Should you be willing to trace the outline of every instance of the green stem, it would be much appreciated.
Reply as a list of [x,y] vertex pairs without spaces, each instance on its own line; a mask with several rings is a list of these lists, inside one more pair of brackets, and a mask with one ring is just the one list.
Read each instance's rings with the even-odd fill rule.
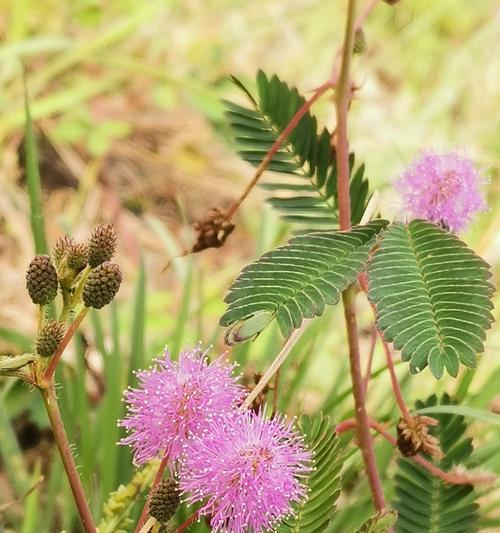
[[84,529],[86,533],[97,533],[91,513],[74,460],[69,442],[67,438],[57,401],[54,382],[52,381],[47,388],[39,389],[41,391],[54,436],[67,476],[82,523]]
[[[386,507],[381,481],[378,473],[365,403],[365,388],[362,376],[356,314],[354,302],[355,296],[354,286],[350,286],[342,295],[349,348],[349,355],[356,419],[356,425],[359,446],[361,451],[375,507],[380,511]],[[336,138],[336,155],[338,172],[337,191],[339,206],[339,222],[341,231],[351,229],[351,223],[349,165],[349,146],[347,134],[347,114],[351,96],[350,67],[354,38],[354,30],[356,7],[356,0],[349,0],[347,17],[340,71],[336,88],[336,115],[337,119]]]

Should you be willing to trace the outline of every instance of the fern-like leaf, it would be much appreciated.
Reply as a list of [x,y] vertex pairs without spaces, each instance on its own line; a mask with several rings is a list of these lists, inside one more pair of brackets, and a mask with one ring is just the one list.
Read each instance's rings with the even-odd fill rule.
[[343,449],[335,432],[333,424],[329,417],[325,417],[321,413],[311,417],[306,415],[302,417],[299,426],[305,437],[305,442],[314,455],[314,469],[307,481],[309,492],[308,498],[302,503],[294,506],[294,516],[284,521],[278,529],[279,533],[320,533],[326,531],[332,520],[336,509],[335,503],[340,493],[340,472],[344,459]]
[[[476,496],[471,485],[450,485],[435,477],[417,463],[408,459],[399,459],[398,464],[398,471],[395,477],[395,492],[396,498],[395,507],[398,513],[396,528],[397,533],[473,533],[478,531],[479,508],[475,500]],[[464,437],[466,426],[463,416],[444,414],[434,416],[440,422],[437,426],[430,428],[433,434],[439,438],[444,458],[435,463],[444,470],[449,470],[453,465],[464,463],[472,452],[472,440]],[[416,409],[438,404],[437,396],[433,395],[425,402],[417,402]],[[446,394],[439,403],[444,404],[452,403]]]
[[[326,305],[333,305],[337,303],[341,294],[357,277],[364,269],[377,235],[386,224],[386,221],[375,221],[367,225],[357,227],[345,232],[336,231],[305,234],[294,238],[287,244],[265,254],[258,260],[245,268],[230,288],[225,300],[229,305],[220,322],[224,326],[240,325],[242,321],[253,321],[257,318],[263,329],[275,318],[284,337],[288,337],[292,331],[300,326],[304,318],[312,318],[323,313]],[[260,333],[252,328],[252,335]]]
[[[267,169],[287,175],[259,184],[271,194],[267,202],[282,213],[282,219],[309,229],[331,229],[337,227],[338,206],[337,201],[337,172],[334,155],[330,143],[330,133],[325,128],[318,134],[317,119],[307,111],[270,163]],[[260,164],[273,144],[306,100],[295,88],[291,88],[275,75],[269,78],[260,70],[257,76],[258,97],[254,98],[242,82],[233,77],[233,82],[250,98],[251,109],[226,101],[226,115],[233,131],[240,155],[245,160],[256,167]],[[354,154],[350,156],[351,180],[351,216],[353,225],[359,223],[368,200],[368,182],[364,175],[364,165],[360,165],[354,172]]]
[[368,267],[370,285],[369,298],[375,304],[377,313],[377,326],[387,342],[392,342],[395,348],[401,351],[403,360],[410,361],[410,371],[415,374],[429,365],[432,374],[438,379],[442,376],[444,368],[453,376],[457,375],[460,362],[470,368],[476,366],[476,354],[482,352],[485,331],[493,322],[491,297],[495,288],[488,280],[491,275],[487,264],[454,235],[428,222],[416,220],[408,224],[394,223],[384,232],[380,245]]

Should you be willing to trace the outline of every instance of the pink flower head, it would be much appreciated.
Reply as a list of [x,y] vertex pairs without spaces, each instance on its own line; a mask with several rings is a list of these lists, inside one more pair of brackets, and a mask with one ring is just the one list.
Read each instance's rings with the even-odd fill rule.
[[292,424],[280,418],[268,419],[251,411],[236,413],[222,421],[217,421],[206,435],[189,437],[179,465],[180,488],[186,494],[188,503],[205,501],[199,513],[211,516],[212,531],[237,533],[252,532],[258,533],[273,528],[279,521],[292,513],[292,503],[302,501],[306,496],[307,490],[301,481],[311,470],[311,453],[305,449],[301,436],[293,429]]
[[171,464],[177,460],[184,444],[189,435],[201,435],[211,428],[215,421],[234,409],[242,402],[246,392],[242,386],[238,385],[232,374],[235,365],[227,365],[222,356],[211,363],[206,359],[206,352],[198,347],[181,352],[178,362],[172,361],[168,353],[162,358],[156,360],[156,366],[144,371],[137,372],[140,388],[136,389],[130,388],[124,392],[124,399],[127,404],[128,415],[119,423],[131,433],[119,443],[129,445],[134,449],[134,461],[138,466],[162,453],[168,454]]
[[472,161],[467,158],[456,153],[439,154],[432,152],[424,152],[419,159],[413,162],[395,184],[403,199],[405,210],[409,217],[425,219],[435,223],[441,223],[451,231],[459,231],[464,229],[469,222],[474,212],[486,210],[486,204],[479,187],[480,179]]

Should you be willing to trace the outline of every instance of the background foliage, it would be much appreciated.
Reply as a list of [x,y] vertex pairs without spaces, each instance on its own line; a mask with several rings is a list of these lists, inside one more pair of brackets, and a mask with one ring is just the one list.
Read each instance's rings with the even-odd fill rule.
[[[96,518],[109,492],[134,476],[128,449],[114,447],[121,434],[114,421],[122,415],[121,389],[135,380],[132,370],[145,366],[168,344],[174,353],[186,342],[203,341],[223,350],[219,318],[224,311],[223,294],[242,267],[268,249],[282,244],[291,229],[261,202],[269,193],[256,191],[237,217],[237,229],[222,250],[176,261],[165,275],[163,265],[191,243],[190,223],[204,215],[208,205],[224,206],[237,195],[252,169],[234,156],[222,99],[247,103],[227,77],[232,72],[256,95],[253,79],[258,68],[275,73],[305,94],[325,79],[340,39],[344,5],[313,0],[282,0],[214,2],[164,0],[151,2],[78,0],[72,2],[3,0],[0,18],[0,280],[3,293],[0,314],[0,351],[17,354],[30,348],[36,317],[24,291],[24,270],[34,251],[24,164],[30,154],[22,148],[24,116],[22,66],[24,62],[37,130],[48,242],[66,231],[80,238],[102,217],[115,222],[121,237],[119,262],[124,268],[126,281],[115,304],[100,313],[92,313],[58,377],[63,413]],[[493,266],[495,285],[499,276],[500,139],[497,126],[500,89],[495,51],[500,46],[498,8],[494,0],[473,3],[466,0],[403,0],[396,10],[381,3],[367,24],[368,51],[358,62],[353,76],[363,86],[350,112],[351,137],[359,162],[364,161],[371,184],[380,191],[380,214],[391,219],[399,204],[388,182],[421,146],[435,148],[462,147],[483,167],[491,207],[464,240]],[[39,396],[11,380],[0,381],[0,507],[20,497],[44,475],[44,490],[34,490],[23,503],[2,512],[2,519],[24,533],[76,528],[74,508],[59,460],[55,457]],[[322,410],[337,421],[352,413],[341,309],[329,309],[307,329],[282,371],[279,408],[289,413]],[[470,433],[478,445],[469,458],[500,474],[499,427],[480,420],[499,408],[498,329],[490,332],[478,370],[460,372],[458,381],[429,379],[428,370],[408,380],[406,364],[399,370],[406,398],[421,399],[434,390],[455,393],[469,408]],[[370,514],[370,501],[359,455],[353,447],[343,470],[343,489],[333,530],[354,531]],[[233,350],[250,383],[254,371],[264,370],[281,344],[274,325],[254,342]],[[386,420],[396,418],[387,373],[376,373],[370,389],[370,410]],[[498,495],[493,488],[481,497],[481,528],[499,528]],[[377,439],[377,460],[387,481],[396,469],[392,447]],[[369,350],[371,311],[363,298],[359,300],[364,354]],[[313,110],[329,128],[333,122],[333,105],[325,98]],[[383,368],[383,353],[377,347],[374,369]],[[192,530],[207,531],[203,523]]]

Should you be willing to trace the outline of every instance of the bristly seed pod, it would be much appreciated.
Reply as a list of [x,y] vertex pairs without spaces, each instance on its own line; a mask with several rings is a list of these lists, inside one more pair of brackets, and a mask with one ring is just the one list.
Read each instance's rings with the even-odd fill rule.
[[64,323],[53,320],[48,320],[45,324],[40,332],[36,341],[36,350],[37,354],[43,357],[51,357],[55,352],[60,343],[64,337],[65,329]]
[[47,255],[36,255],[32,260],[27,270],[26,277],[26,284],[28,292],[33,303],[41,305],[45,305],[51,302],[57,294],[58,284],[58,279],[56,270],[49,256]]
[[69,247],[67,253],[67,263],[68,267],[78,272],[84,269],[87,264],[89,254],[87,245],[82,243],[77,243],[73,242]]
[[180,494],[177,482],[175,479],[169,478],[169,479],[161,481],[151,499],[149,510],[149,514],[161,523],[164,524],[174,515],[180,503]]
[[52,252],[55,264],[59,269],[59,266],[66,255],[70,247],[74,244],[74,240],[67,235],[65,235],[58,238],[53,248]]
[[84,286],[82,295],[84,304],[88,307],[99,309],[111,302],[118,291],[122,280],[122,274],[118,265],[108,262],[104,262],[89,272],[87,280]]
[[99,224],[94,230],[89,240],[88,251],[89,251],[88,260],[90,266],[94,268],[103,263],[110,260],[113,256],[116,250],[116,242],[117,238],[114,226],[111,224]]

